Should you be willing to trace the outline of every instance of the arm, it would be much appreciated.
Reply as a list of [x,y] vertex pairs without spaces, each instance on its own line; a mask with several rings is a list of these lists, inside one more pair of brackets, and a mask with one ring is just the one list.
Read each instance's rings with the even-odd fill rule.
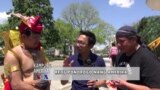
[[89,80],[87,83],[88,87],[91,88],[95,88],[105,85],[106,80]]
[[[127,87],[131,90],[151,90],[149,87],[141,85],[131,84],[133,83],[129,83],[125,86]],[[158,89],[157,88],[157,90],[158,90]],[[160,90],[160,89],[159,88],[159,90]]]
[[[15,90],[40,90],[36,88],[30,84],[27,83],[23,81],[21,77],[22,77],[21,72],[19,71],[15,71],[17,72],[12,72],[10,76],[11,80],[11,83],[10,81],[12,89]],[[14,78],[13,79],[13,77],[14,77]]]
[[95,83],[95,87],[99,87],[105,85],[106,80],[99,80]]
[[127,82],[128,81],[121,80],[115,81],[117,80],[113,80],[109,82],[111,83],[109,84],[112,84],[112,86],[122,88],[126,88],[130,90],[152,90],[148,87],[143,85],[139,85]]
[[[122,86],[123,88],[123,86],[128,88],[130,90],[150,90],[150,88],[146,86],[133,84],[125,81],[123,81],[121,79],[120,84],[122,84]],[[121,85],[118,85],[120,86],[121,88]]]
[[109,58],[111,58],[111,54],[112,46],[109,50]]
[[[7,67],[5,66],[10,66],[10,68],[8,68],[10,72],[9,71],[9,76],[12,89],[15,90],[15,89],[18,90],[38,90],[38,89],[31,85],[23,81],[22,75],[21,72],[19,63],[15,56],[11,53],[8,52],[5,57],[4,62],[4,66]],[[13,69],[14,66],[14,71]]]

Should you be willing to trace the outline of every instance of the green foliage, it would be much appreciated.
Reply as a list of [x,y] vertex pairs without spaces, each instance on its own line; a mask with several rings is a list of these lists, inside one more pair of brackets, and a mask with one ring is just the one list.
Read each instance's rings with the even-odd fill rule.
[[60,37],[59,42],[57,46],[59,46],[57,47],[62,49],[64,46],[67,39],[67,43],[72,44],[73,44],[77,36],[78,32],[76,29],[75,31],[73,27],[70,23],[66,23],[62,20],[58,19],[55,23],[55,28],[58,30],[59,34]]
[[56,47],[57,44],[60,38],[60,37],[57,30],[53,28],[54,29],[46,29],[43,34],[42,37],[42,42],[45,48]]
[[99,14],[98,12],[89,2],[85,1],[81,3],[73,3],[71,4],[63,10],[62,15],[63,19],[67,22],[72,24],[76,29],[81,30],[90,30],[94,32],[96,36],[97,40],[97,42],[101,44],[104,43],[105,43],[106,39],[108,40],[111,35],[113,35],[112,31],[114,31],[114,28],[110,25],[106,23],[99,18]]
[[111,27],[111,25],[106,23],[102,21],[99,21],[99,23],[97,27],[92,30],[93,32],[96,36],[98,44],[105,44],[107,39],[108,43],[109,42],[113,40],[112,38],[115,33],[115,29],[114,29],[112,25]]
[[[52,15],[53,8],[51,6],[49,0],[12,0],[14,9],[10,11],[13,11],[15,13],[20,13],[27,16],[33,16],[40,15],[42,18],[42,20],[41,20],[44,25],[44,30],[42,38],[42,42],[45,48],[46,47],[53,47],[58,40],[59,38],[58,33],[59,32],[54,29],[54,23]],[[17,17],[11,16],[13,17],[10,17],[8,21],[9,21],[10,29],[14,29],[17,25],[18,27],[20,23],[20,21]]]
[[[6,23],[0,24],[0,33],[4,31],[5,31],[9,30],[9,26],[8,22],[4,22]],[[4,41],[2,37],[0,37],[0,48],[3,48],[5,44],[4,45]],[[1,49],[0,52],[2,51]]]
[[105,31],[104,29],[95,29],[91,31],[96,35],[96,38],[97,42],[101,44],[104,43],[105,39],[106,39],[106,35],[105,34],[104,35]]
[[160,35],[160,31],[159,33],[160,29],[160,16],[153,16],[149,17],[146,17],[142,18],[140,22],[139,21],[138,29],[138,33],[142,36],[144,37],[142,37],[146,44],[148,44],[152,41],[159,37]]
[[54,61],[57,60],[55,61],[60,60],[64,60],[66,58],[63,56],[48,56],[49,61]]
[[4,31],[9,30],[9,26],[8,22],[4,22],[6,23],[0,24],[0,32]]
[[[146,44],[148,44],[160,36],[160,16],[153,16],[149,17],[146,17],[142,18],[140,22],[139,21],[139,25],[137,25],[138,31],[138,32],[143,39]],[[158,56],[160,56],[160,46],[156,48],[153,52]]]

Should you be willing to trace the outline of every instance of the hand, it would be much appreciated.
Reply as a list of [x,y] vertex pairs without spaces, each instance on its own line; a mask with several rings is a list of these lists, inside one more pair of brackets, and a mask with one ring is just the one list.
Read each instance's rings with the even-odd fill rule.
[[114,81],[115,85],[119,87],[123,86],[124,87],[127,82],[128,81],[122,80],[117,80],[119,81]]
[[22,15],[23,14],[18,13],[14,13],[11,15],[13,15],[20,18]]
[[70,62],[69,58],[65,58],[64,62],[63,63],[63,67],[72,67],[74,61],[72,59]]
[[36,83],[36,85],[35,86],[39,88],[44,90],[45,89],[49,86],[50,82],[49,84],[49,81],[45,80],[41,80],[40,82]]
[[95,88],[96,86],[96,84],[97,80],[90,80],[87,82],[87,86],[90,88]]
[[117,88],[117,87],[114,82],[113,83],[111,79],[111,81],[107,80],[106,82],[106,86],[110,88]]
[[110,83],[111,86],[114,87],[125,88],[127,83],[127,81],[123,80],[111,80]]
[[20,18],[25,21],[28,20],[29,17],[25,16],[21,15],[23,14],[17,13],[13,13],[12,15],[16,16],[16,17]]

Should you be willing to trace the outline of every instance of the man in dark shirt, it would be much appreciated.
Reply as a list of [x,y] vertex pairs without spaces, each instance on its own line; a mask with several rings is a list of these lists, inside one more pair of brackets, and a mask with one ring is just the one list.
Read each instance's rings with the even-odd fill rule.
[[117,45],[120,50],[121,54],[118,55],[117,60],[116,66],[119,67],[139,67],[140,69],[140,80],[136,81],[128,81],[120,80],[114,81],[114,80],[111,82],[113,86],[119,87],[118,88],[118,90],[154,90],[160,90],[160,63],[153,53],[149,51],[146,47],[143,46],[141,41],[140,36],[138,36],[136,31],[133,27],[129,26],[123,26],[117,31],[116,35]]
[[[88,31],[80,31],[79,37],[77,38],[75,46],[76,46],[77,50],[78,53],[74,55],[69,57],[70,58],[65,59],[64,64],[63,66],[66,67],[105,67],[105,63],[103,59],[95,54],[91,52],[91,48],[93,47],[96,42],[96,38],[94,34],[92,32]],[[99,80],[73,80],[72,83],[72,89],[70,90],[98,90],[98,87],[104,84],[105,84],[105,80],[97,81]],[[64,80],[60,82],[64,85],[69,81],[64,81]]]

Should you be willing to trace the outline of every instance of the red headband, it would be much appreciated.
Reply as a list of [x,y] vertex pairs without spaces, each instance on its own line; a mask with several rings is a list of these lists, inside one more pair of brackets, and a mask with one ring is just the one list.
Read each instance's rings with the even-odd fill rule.
[[41,33],[43,28],[41,23],[40,22],[41,17],[39,16],[35,16],[37,17],[28,17],[27,20],[23,20],[23,18],[19,28],[20,30],[21,35],[22,34],[26,28],[30,28],[33,32],[36,32]]

